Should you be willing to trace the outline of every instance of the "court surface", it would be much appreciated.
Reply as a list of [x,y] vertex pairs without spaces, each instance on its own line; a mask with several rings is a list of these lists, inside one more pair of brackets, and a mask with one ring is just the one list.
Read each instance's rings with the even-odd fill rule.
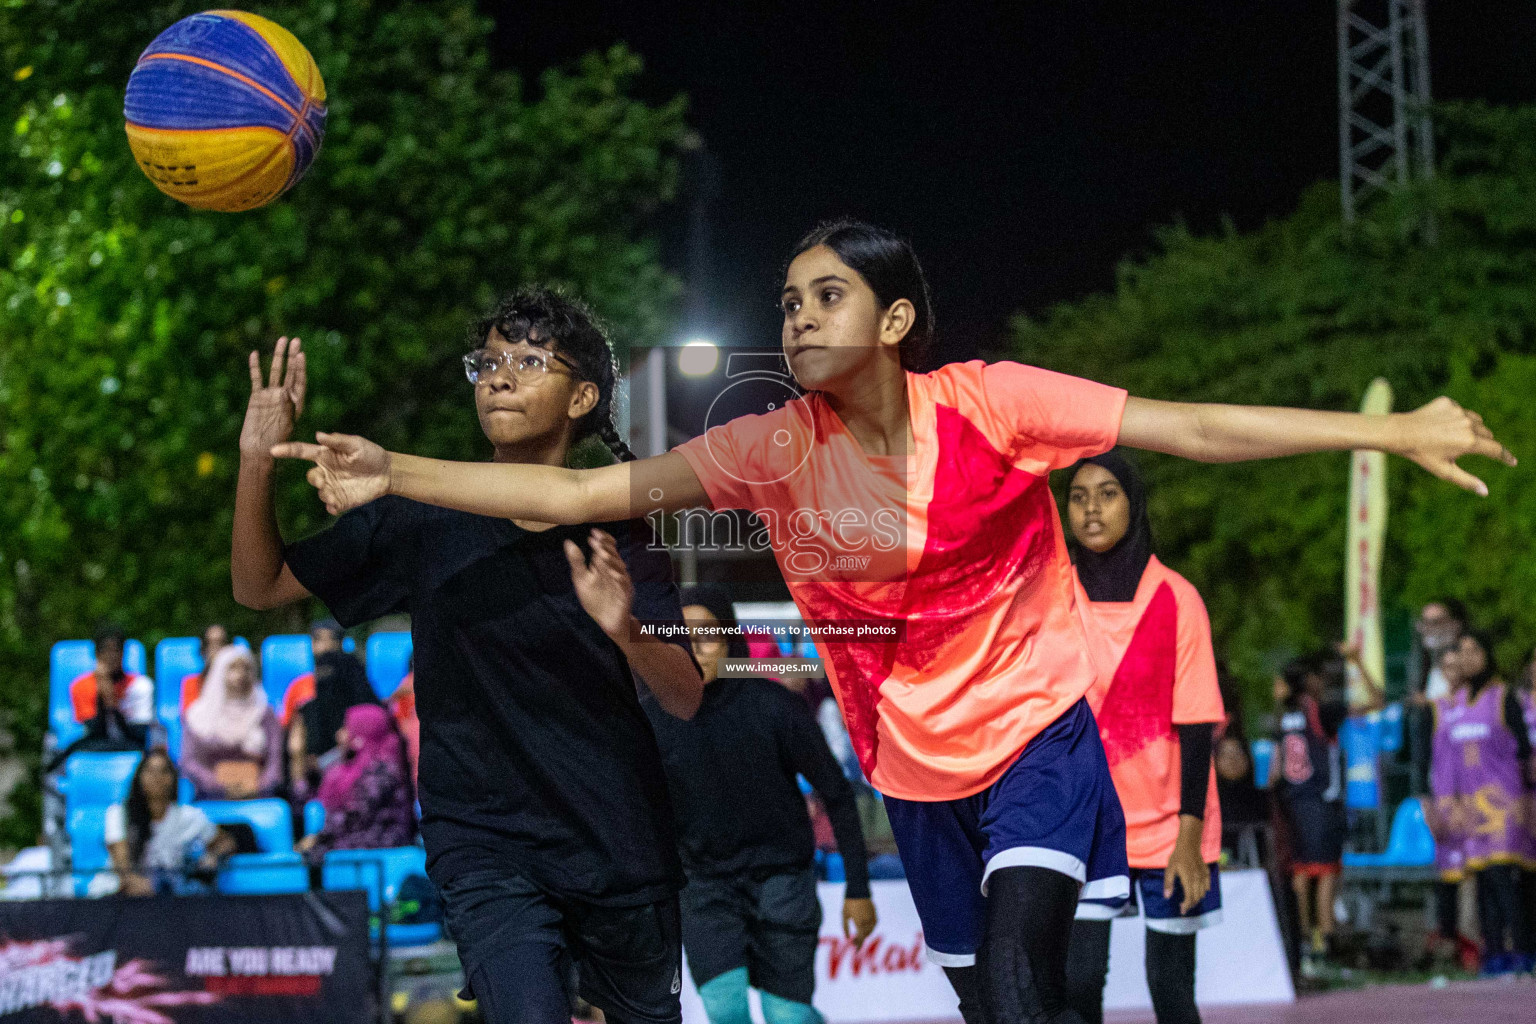
[[[1495,979],[1451,983],[1439,989],[1426,984],[1376,987],[1306,996],[1289,1005],[1209,1007],[1200,1009],[1204,1024],[1399,1024],[1422,1022],[1437,1024],[1530,1024],[1536,1020],[1536,984],[1528,979]],[[1112,1012],[1105,1015],[1106,1024],[1152,1024],[1154,1017],[1148,1012]]]

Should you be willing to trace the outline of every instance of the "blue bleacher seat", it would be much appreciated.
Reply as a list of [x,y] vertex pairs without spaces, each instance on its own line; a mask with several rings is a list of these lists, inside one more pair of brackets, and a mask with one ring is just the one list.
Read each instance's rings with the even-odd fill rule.
[[261,652],[262,685],[274,707],[280,707],[290,682],[296,677],[313,671],[314,661],[310,637],[306,634],[280,634],[267,637],[262,643]]
[[1394,814],[1386,850],[1380,853],[1363,853],[1345,852],[1343,862],[1346,867],[1422,868],[1432,866],[1435,860],[1435,842],[1425,819],[1422,802],[1417,798],[1408,798],[1401,803]]
[[1396,753],[1401,750],[1404,738],[1404,710],[1401,702],[1388,705],[1379,712],[1375,713],[1378,718],[1379,748],[1384,753]]
[[[95,666],[95,648],[92,640],[64,640],[54,644],[50,654],[49,727],[55,738],[57,747],[61,748],[81,736],[84,732],[83,725],[75,721],[69,690],[71,682],[82,674],[93,671]],[[124,650],[124,669],[131,673],[144,674],[146,661],[144,646],[140,641],[131,639],[126,642]]]
[[841,853],[831,852],[824,857],[824,880],[828,882],[845,882],[845,867]]
[[216,879],[216,888],[221,894],[240,895],[265,895],[306,892],[309,888],[309,872],[301,856],[292,852],[236,854],[229,857]]
[[[424,849],[418,846],[373,850],[335,850],[325,856],[322,871],[322,879],[325,890],[363,889],[368,895],[370,911],[376,914],[397,899],[400,886],[410,875],[426,876]],[[413,924],[392,924],[387,928],[391,946],[413,946],[435,942],[441,935],[440,926],[434,922]]]
[[93,872],[106,868],[110,860],[104,837],[105,805],[89,805],[75,808],[69,812],[67,820],[71,846],[71,857],[72,869],[77,872]]
[[1276,749],[1275,741],[1268,739],[1256,739],[1251,742],[1251,755],[1253,763],[1255,785],[1259,788],[1267,788],[1269,783],[1272,762]]
[[161,640],[155,647],[155,677],[157,685],[156,702],[157,714],[163,724],[169,725],[173,721],[179,721],[181,706],[181,681],[185,676],[202,671],[203,661],[200,651],[200,639],[196,637],[174,637]]
[[304,805],[303,816],[304,834],[308,836],[320,832],[324,825],[325,817],[325,807],[319,800],[310,800]]
[[394,692],[409,669],[412,646],[412,638],[410,632],[376,632],[367,639],[365,650],[365,662],[368,679],[376,695],[382,700],[387,700]]
[[293,853],[292,815],[288,803],[278,798],[235,801],[204,801],[197,804],[215,824],[248,823],[252,828],[262,853]]
[[84,752],[73,754],[66,763],[63,786],[68,806],[74,808],[95,805],[103,806],[120,802],[126,798],[131,781],[142,757],[139,752],[92,753]]

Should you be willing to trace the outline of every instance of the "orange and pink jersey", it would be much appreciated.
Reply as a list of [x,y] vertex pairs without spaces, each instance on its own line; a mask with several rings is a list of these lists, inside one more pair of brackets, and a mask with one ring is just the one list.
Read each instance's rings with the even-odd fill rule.
[[[1078,596],[1090,617],[1097,662],[1107,669],[1087,695],[1097,720],[1110,769],[1126,817],[1128,859],[1131,867],[1165,869],[1178,838],[1181,797],[1180,747],[1175,725],[1225,722],[1206,608],[1194,586],[1152,556],[1144,570],[1133,602],[1091,602],[1079,587]],[[1202,858],[1209,864],[1220,859],[1221,824],[1214,769],[1211,765],[1202,830]]]
[[1097,676],[1048,473],[1115,445],[1126,398],[1123,390],[1017,363],[972,361],[906,377],[914,453],[904,458],[868,456],[821,394],[813,393],[763,415],[739,417],[678,447],[715,507],[754,510],[768,527],[776,558],[803,617],[810,623],[888,623],[903,631],[899,643],[821,636],[829,674],[863,770],[879,791],[909,801],[960,799],[988,788],[1005,772],[1032,738],[1085,695]]

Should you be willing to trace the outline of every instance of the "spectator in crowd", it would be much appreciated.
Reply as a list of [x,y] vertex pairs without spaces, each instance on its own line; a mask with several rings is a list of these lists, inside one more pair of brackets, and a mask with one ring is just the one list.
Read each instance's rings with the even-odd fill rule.
[[289,727],[288,746],[293,796],[302,801],[319,785],[322,776],[335,760],[345,755],[345,750],[337,745],[337,737],[349,709],[359,705],[380,705],[367,679],[363,666],[354,656],[342,650],[339,645],[324,651],[316,658],[314,697],[300,706]]
[[154,683],[149,677],[124,671],[123,661],[126,633],[119,625],[104,622],[97,630],[95,637],[95,669],[72,680],[69,688],[76,721],[84,723],[98,715],[99,694],[108,693],[112,707],[128,722],[137,725],[147,725],[154,720]]
[[317,864],[333,849],[379,849],[410,845],[415,839],[414,799],[401,739],[386,709],[375,702],[354,705],[345,711],[344,722],[334,739],[342,755],[326,770],[317,795],[325,809],[325,824],[319,832],[304,838],[297,846],[311,864]]
[[275,716],[257,682],[254,660],[248,648],[229,645],[216,654],[200,694],[183,716],[183,758],[187,775],[191,779],[198,799],[246,799],[274,795],[282,782],[282,733]]
[[[295,715],[303,705],[314,699],[316,692],[316,674],[312,671],[295,677],[289,684],[283,696],[280,711],[280,722],[286,729],[293,724]],[[330,653],[343,651],[344,631],[334,617],[312,621],[309,632],[313,656],[317,664],[321,657]]]
[[411,657],[409,670],[389,699],[389,709],[404,742],[414,787],[419,759],[420,725],[417,715],[414,688],[414,656]]
[[1453,598],[1441,598],[1425,604],[1414,624],[1414,640],[1410,650],[1407,699],[1405,703],[1405,733],[1407,739],[1398,757],[1408,765],[1410,793],[1423,795],[1429,791],[1428,775],[1435,721],[1432,704],[1451,695],[1452,687],[1441,665],[1442,655],[1456,642],[1469,621],[1465,605]]
[[[1435,738],[1429,779],[1430,795],[1423,801],[1426,821],[1435,839],[1437,878],[1434,884],[1436,926],[1427,943],[1431,966],[1441,966],[1453,956],[1468,972],[1477,972],[1480,956],[1478,945],[1460,926],[1460,889],[1467,879],[1463,839],[1466,825],[1456,791],[1456,774],[1451,746]],[[1447,692],[1429,705],[1432,736],[1438,737],[1441,724],[1458,717],[1466,702],[1466,676],[1462,671],[1457,640],[1439,647],[1436,669],[1446,682]]]
[[200,642],[200,655],[204,666],[201,671],[184,675],[180,683],[180,709],[183,715],[201,693],[204,680],[215,656],[230,643],[229,633],[224,625],[215,623],[207,626],[203,631]]
[[108,807],[105,819],[105,838],[114,871],[92,882],[91,895],[105,895],[115,891],[125,896],[177,895],[208,891],[207,881],[237,845],[234,838],[214,825],[199,807],[177,802],[177,767],[163,747],[148,751],[134,775],[125,802]]
[[1527,973],[1532,968],[1525,912],[1519,893],[1519,865],[1536,857],[1536,848],[1525,820],[1531,794],[1530,775],[1532,749],[1523,710],[1517,695],[1498,678],[1490,644],[1484,636],[1468,632],[1457,641],[1455,662],[1466,682],[1460,699],[1443,704],[1435,732],[1432,774],[1438,814],[1459,836],[1467,871],[1475,872],[1479,917],[1483,940],[1483,974]]
[[1432,702],[1449,696],[1453,689],[1440,664],[1440,655],[1457,641],[1469,621],[1465,605],[1455,598],[1443,598],[1424,605],[1414,625],[1415,642],[1410,657],[1410,691],[1424,702]]
[[1213,754],[1218,800],[1222,815],[1223,845],[1250,866],[1258,867],[1261,853],[1258,847],[1259,828],[1269,820],[1268,800],[1258,785],[1269,781],[1256,779],[1241,697],[1224,663],[1218,659],[1217,671],[1226,719],[1217,729]]
[[[816,888],[813,831],[796,775],[804,775],[824,801],[846,872],[843,930],[858,945],[874,930],[876,915],[869,888],[867,856],[854,793],[802,699],[777,683],[761,678],[720,675],[722,658],[747,656],[747,645],[738,635],[730,596],[719,584],[685,588],[680,598],[705,686],[700,709],[688,722],[668,715],[648,692],[641,697],[661,750],[678,827],[678,840],[688,883],[681,896],[683,946],[708,1017],[715,1024],[739,1024],[748,1020],[748,986],[760,989],[766,1020],[811,1022],[820,1019],[811,1007],[821,914]],[[724,628],[726,635],[706,636],[703,630]]]
[[1291,875],[1302,939],[1304,973],[1312,975],[1331,950],[1335,930],[1334,903],[1337,892],[1347,825],[1344,803],[1344,778],[1337,736],[1348,710],[1341,692],[1329,692],[1325,656],[1294,659],[1276,681],[1275,698],[1280,711],[1278,752],[1272,767],[1292,849]]

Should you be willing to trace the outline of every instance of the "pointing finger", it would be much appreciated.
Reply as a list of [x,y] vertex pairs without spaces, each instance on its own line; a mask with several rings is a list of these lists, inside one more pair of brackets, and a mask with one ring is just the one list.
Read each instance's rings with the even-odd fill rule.
[[319,445],[296,442],[287,442],[275,445],[271,449],[272,456],[276,458],[286,458],[307,460],[313,462],[317,461],[326,449]]

